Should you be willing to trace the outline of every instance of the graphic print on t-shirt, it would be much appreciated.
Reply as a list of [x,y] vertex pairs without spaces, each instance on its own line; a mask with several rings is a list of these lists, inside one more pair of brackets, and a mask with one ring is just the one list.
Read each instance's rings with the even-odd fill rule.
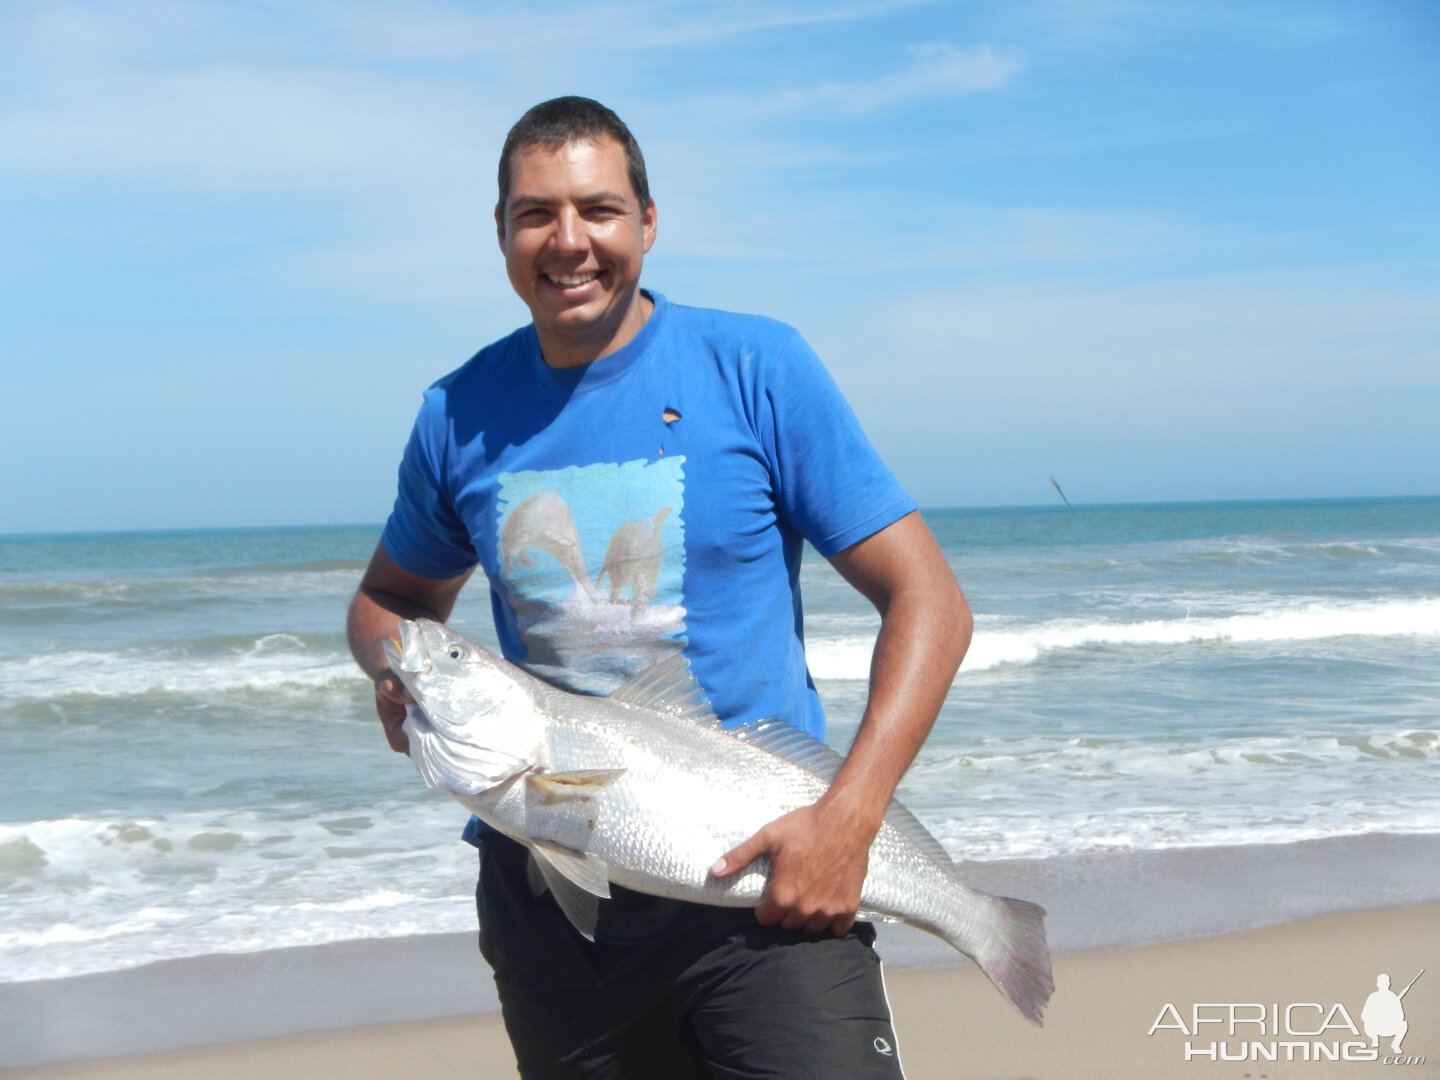
[[685,564],[683,511],[683,455],[650,462],[603,463],[548,471],[521,471],[499,475],[498,549],[504,596],[515,615],[526,650],[525,666],[538,675],[580,692],[606,695],[639,670],[686,644],[682,593]]

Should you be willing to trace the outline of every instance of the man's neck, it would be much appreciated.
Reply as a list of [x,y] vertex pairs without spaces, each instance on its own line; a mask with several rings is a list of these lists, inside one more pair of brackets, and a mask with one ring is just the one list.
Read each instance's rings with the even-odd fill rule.
[[613,331],[606,332],[604,328],[589,328],[572,336],[561,331],[536,329],[543,360],[548,367],[559,369],[581,367],[623,348],[638,334],[654,310],[654,301],[637,288],[621,319]]

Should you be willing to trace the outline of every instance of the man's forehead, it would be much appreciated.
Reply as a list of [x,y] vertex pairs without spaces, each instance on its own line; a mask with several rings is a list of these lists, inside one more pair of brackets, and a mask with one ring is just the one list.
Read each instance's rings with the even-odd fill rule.
[[593,192],[586,192],[586,199],[618,197],[633,201],[637,199],[630,178],[624,148],[613,138],[602,136],[595,138],[582,138],[556,144],[538,142],[520,145],[514,149],[509,164],[511,188],[508,199],[508,205],[521,201],[553,201],[552,197],[541,193],[522,190],[518,185],[523,171],[530,183],[569,176],[582,171],[588,173],[606,172],[613,175],[604,178]]

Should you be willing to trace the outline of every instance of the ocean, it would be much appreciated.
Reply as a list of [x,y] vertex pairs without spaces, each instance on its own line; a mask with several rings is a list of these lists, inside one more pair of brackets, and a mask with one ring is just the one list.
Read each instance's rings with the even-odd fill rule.
[[[976,612],[975,641],[934,731],[899,793],[965,866],[1054,867],[1235,848],[1281,856],[1315,842],[1358,844],[1440,839],[1440,499],[1416,498],[940,510],[925,512]],[[160,959],[473,929],[474,851],[458,839],[466,814],[384,746],[367,683],[347,656],[343,612],[380,530],[374,526],[0,536],[0,981],[14,982],[133,967]],[[809,554],[802,574],[811,669],[829,712],[831,744],[845,750],[859,720],[877,618],[823,561]],[[473,583],[451,622],[480,641],[493,642],[484,583]],[[1339,885],[1309,898],[1309,911],[1353,905],[1365,895]],[[1433,877],[1404,897],[1440,899]]]

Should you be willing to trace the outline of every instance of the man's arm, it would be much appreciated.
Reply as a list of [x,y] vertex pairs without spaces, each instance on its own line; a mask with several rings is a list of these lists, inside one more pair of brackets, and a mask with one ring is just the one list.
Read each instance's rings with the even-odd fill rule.
[[397,752],[408,753],[408,741],[404,732],[405,707],[412,699],[390,669],[381,647],[382,641],[395,636],[400,619],[425,617],[443,622],[449,617],[455,602],[471,572],[446,580],[427,579],[410,573],[394,562],[382,546],[378,544],[350,606],[347,621],[347,634],[352,655],[375,684],[377,712],[384,726],[387,742]]
[[849,582],[875,605],[883,620],[872,660],[868,706],[846,761],[824,796],[816,803],[783,816],[722,857],[711,871],[720,877],[736,873],[762,854],[771,857],[771,874],[766,893],[755,909],[758,922],[817,933],[827,928],[842,935],[853,925],[868,863],[868,852],[896,787],[930,731],[970,641],[973,622],[963,594],[938,545],[917,512],[910,514],[829,560]]

